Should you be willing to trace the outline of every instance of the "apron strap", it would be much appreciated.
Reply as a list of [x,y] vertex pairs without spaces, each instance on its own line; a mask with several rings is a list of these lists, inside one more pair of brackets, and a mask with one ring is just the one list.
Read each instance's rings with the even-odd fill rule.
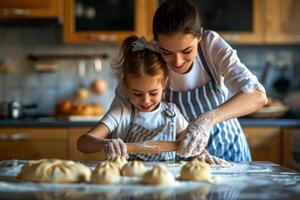
[[200,57],[201,61],[203,64],[203,66],[205,70],[208,74],[212,82],[215,83],[215,80],[213,76],[211,71],[210,70],[206,60],[204,54],[203,50],[200,44],[200,41],[198,44],[198,53]]

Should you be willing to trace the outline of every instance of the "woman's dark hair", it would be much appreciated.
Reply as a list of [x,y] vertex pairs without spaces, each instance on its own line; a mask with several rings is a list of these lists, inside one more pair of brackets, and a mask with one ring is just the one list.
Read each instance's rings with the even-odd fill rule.
[[113,66],[113,69],[120,79],[126,83],[128,77],[135,78],[139,77],[143,75],[147,75],[152,76],[161,75],[164,81],[168,76],[167,65],[163,60],[160,53],[147,49],[133,51],[133,43],[136,42],[139,37],[133,35],[128,37],[123,41],[120,52],[120,57]]
[[186,0],[167,0],[159,6],[155,13],[153,21],[153,30],[154,40],[158,40],[159,33],[170,36],[178,33],[182,33],[186,34],[190,33],[194,35],[195,37],[200,38],[202,33],[200,17],[197,8],[190,2]]

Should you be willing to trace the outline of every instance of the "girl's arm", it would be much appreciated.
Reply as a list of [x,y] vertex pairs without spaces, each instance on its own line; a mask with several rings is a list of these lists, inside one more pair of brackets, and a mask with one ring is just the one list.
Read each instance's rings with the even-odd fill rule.
[[104,138],[109,134],[109,130],[104,124],[100,122],[86,133],[80,137],[77,141],[77,149],[82,152],[85,153],[93,153],[103,151],[104,147]]

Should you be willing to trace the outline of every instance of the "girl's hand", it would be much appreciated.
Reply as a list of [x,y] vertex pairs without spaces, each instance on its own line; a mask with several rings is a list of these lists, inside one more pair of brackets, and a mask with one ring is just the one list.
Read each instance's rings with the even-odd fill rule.
[[212,129],[213,123],[214,111],[210,111],[205,113],[198,118],[191,122],[190,123],[187,128],[184,135],[181,136],[182,141],[178,150],[177,154],[182,157],[189,157],[197,155],[201,153],[207,145],[210,133],[211,127]]
[[127,148],[124,142],[119,138],[117,139],[103,139],[104,147],[104,151],[106,155],[108,160],[112,160],[117,156],[121,156],[123,158],[127,159],[128,155],[127,150]]
[[202,153],[194,157],[201,161],[205,162],[209,164],[224,165],[229,165],[229,161],[228,163],[226,160],[213,156],[205,149],[204,149]]

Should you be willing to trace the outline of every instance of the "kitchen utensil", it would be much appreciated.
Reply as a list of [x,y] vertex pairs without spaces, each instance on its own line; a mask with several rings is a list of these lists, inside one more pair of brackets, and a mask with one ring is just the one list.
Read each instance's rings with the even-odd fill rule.
[[286,74],[285,74],[288,69],[288,66],[287,65],[283,65],[280,69],[280,75],[278,79],[274,82],[273,86],[276,91],[280,93],[284,93],[288,92],[289,88],[290,90],[290,84],[291,86],[290,80],[286,78]]
[[37,104],[32,104],[24,105],[17,101],[10,101],[12,102],[4,103],[0,103],[0,118],[18,119],[21,118],[24,112],[24,110],[29,109],[37,108]]
[[[91,91],[96,95],[100,95],[104,93],[107,89],[107,83],[103,80],[97,77],[96,79],[92,81],[91,87]],[[97,75],[98,77],[98,75],[102,69],[102,60],[100,58],[96,58],[94,61],[94,69]]]
[[84,78],[85,78],[86,70],[86,63],[84,61],[80,61],[78,66],[78,70],[79,84],[78,88],[75,94],[75,95],[78,100],[83,100],[89,97],[89,89],[85,87]]
[[154,154],[164,152],[177,151],[179,148],[181,141],[148,141],[150,142],[134,143],[126,143],[128,153],[135,153]]

